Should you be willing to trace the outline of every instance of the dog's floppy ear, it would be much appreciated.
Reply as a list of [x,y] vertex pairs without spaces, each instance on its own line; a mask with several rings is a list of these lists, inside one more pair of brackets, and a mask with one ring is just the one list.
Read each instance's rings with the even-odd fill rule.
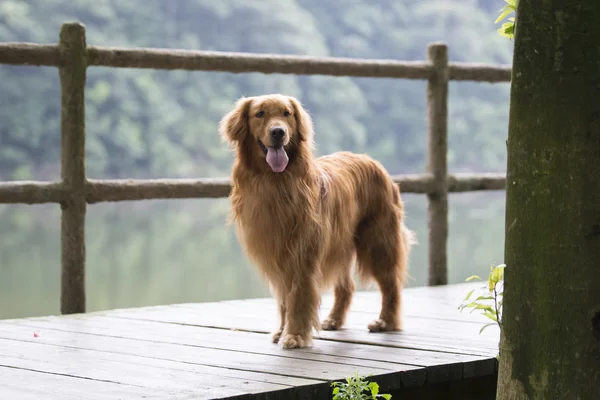
[[249,132],[248,114],[252,98],[241,98],[236,103],[234,109],[224,116],[219,123],[219,133],[223,139],[229,142],[242,142]]
[[293,97],[289,97],[294,110],[294,114],[296,121],[297,129],[300,140],[305,141],[312,143],[314,134],[313,127],[313,123],[312,119],[297,99]]

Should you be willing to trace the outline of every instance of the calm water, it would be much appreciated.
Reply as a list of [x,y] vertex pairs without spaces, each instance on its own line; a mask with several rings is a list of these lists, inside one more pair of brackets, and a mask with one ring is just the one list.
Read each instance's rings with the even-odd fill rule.
[[[236,240],[233,229],[225,226],[228,199],[210,200],[154,201],[93,205],[88,208],[86,233],[88,259],[86,281],[89,311],[117,308],[185,302],[200,302],[269,296],[267,288],[244,257]],[[59,314],[60,259],[60,213],[57,205],[30,206],[12,205],[0,207],[0,229],[3,239],[0,244],[0,318],[8,318]],[[504,217],[504,192],[451,195],[450,206],[449,276],[451,282],[461,282],[469,275],[487,273],[490,264],[503,263]],[[405,195],[408,225],[417,232],[420,245],[415,248],[411,258],[409,287],[426,285],[426,264],[427,244],[425,195]]]

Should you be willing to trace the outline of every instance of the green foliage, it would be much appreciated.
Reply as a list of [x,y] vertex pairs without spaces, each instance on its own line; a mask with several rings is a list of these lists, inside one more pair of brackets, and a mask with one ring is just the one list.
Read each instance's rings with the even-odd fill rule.
[[[497,31],[501,36],[506,37],[511,39],[514,38],[515,26],[515,17],[508,18],[508,22],[504,22],[501,27]],[[501,13],[495,21],[495,23],[498,23],[510,15],[511,13],[516,12],[517,2],[519,0],[504,0],[508,4],[501,9]]]
[[[487,328],[496,324],[502,331],[502,322],[504,278],[505,263],[497,266],[491,266],[486,285],[482,286],[477,297],[474,296],[475,288],[468,293],[459,308],[461,312],[465,309],[471,309],[471,313],[476,310],[479,310],[481,314],[492,321],[482,326],[479,332],[480,334]],[[467,282],[481,279],[478,275],[473,275],[466,279]],[[498,353],[497,358],[500,358]]]
[[356,373],[353,377],[346,378],[346,382],[334,382],[330,385],[333,387],[332,395],[333,394],[332,400],[368,400],[383,399],[388,400],[392,398],[392,394],[379,394],[379,385],[375,382],[369,382],[363,377],[358,376]]
[[[480,330],[480,334],[488,327],[492,325],[498,325],[501,330],[502,326],[503,282],[505,264],[495,266],[491,266],[487,281],[487,285],[482,286],[483,293],[474,298],[473,294],[476,289],[471,290],[466,296],[463,303],[459,307],[461,312],[465,309],[471,309],[471,312],[479,310],[482,315],[493,321],[483,326]],[[467,278],[466,281],[478,280],[482,279],[478,276],[474,275]]]

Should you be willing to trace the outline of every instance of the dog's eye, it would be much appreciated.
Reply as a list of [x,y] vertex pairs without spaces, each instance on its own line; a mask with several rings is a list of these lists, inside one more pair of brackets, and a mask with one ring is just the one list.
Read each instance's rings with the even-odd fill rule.
[[265,115],[264,111],[260,111],[256,113],[255,116],[259,118],[260,118],[264,117],[264,113]]
[[285,110],[283,114],[286,118],[287,117],[291,115],[291,113],[289,111]]

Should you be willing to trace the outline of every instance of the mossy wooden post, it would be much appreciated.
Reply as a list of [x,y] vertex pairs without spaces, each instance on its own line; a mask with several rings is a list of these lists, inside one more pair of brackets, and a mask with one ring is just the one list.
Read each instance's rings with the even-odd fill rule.
[[63,24],[60,31],[59,44],[62,60],[59,70],[61,89],[61,172],[62,180],[68,194],[66,198],[61,204],[62,213],[61,220],[62,265],[61,280],[61,313],[65,314],[85,312],[86,306],[85,283],[85,221],[86,211],[85,188],[86,177],[85,166],[85,106],[84,91],[86,79],[86,46],[85,27],[77,23]]
[[551,0],[542,2],[518,1],[509,120],[506,219],[504,311],[497,399],[501,400],[524,399],[598,399],[600,384],[600,0]]
[[429,267],[428,282],[430,286],[447,284],[447,253],[448,219],[447,144],[447,125],[448,113],[447,109],[449,76],[447,46],[442,43],[433,43],[428,48],[428,57],[433,65],[433,71],[429,79],[427,89],[428,127],[427,171],[433,175],[435,185],[433,192],[428,193]]

